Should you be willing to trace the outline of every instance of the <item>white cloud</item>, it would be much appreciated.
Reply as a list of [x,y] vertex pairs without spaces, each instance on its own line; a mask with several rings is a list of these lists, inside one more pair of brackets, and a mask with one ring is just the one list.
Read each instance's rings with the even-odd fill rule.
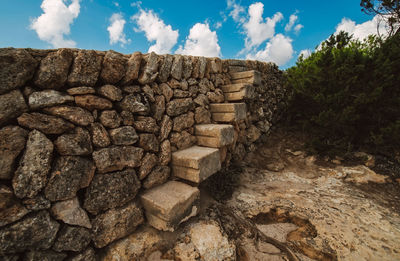
[[170,53],[172,49],[176,43],[179,35],[179,31],[172,29],[171,25],[167,25],[151,10],[147,11],[147,12],[141,9],[139,13],[135,15],[130,19],[134,20],[137,24],[138,28],[133,30],[138,32],[143,31],[148,41],[155,41],[156,43],[148,48],[148,53],[153,51],[160,54]]
[[214,26],[217,30],[218,29],[222,27],[222,22],[216,22]]
[[301,24],[297,24],[294,28],[294,31],[297,35],[300,31],[304,26]]
[[378,25],[379,27],[379,31],[383,36],[387,35],[386,27],[387,25],[384,21],[380,21],[380,17],[376,16],[374,18],[361,24],[357,24],[353,21],[352,20],[347,18],[343,18],[341,22],[337,25],[335,35],[342,31],[348,32],[348,33],[353,35],[355,39],[362,40],[368,37],[368,35],[375,34],[376,36]]
[[190,30],[189,36],[187,38],[184,47],[180,46],[176,53],[190,55],[198,56],[217,57],[221,57],[221,51],[220,47],[218,43],[218,39],[217,35],[215,31],[211,31],[207,23],[196,23]]
[[298,57],[303,56],[303,59],[305,59],[309,57],[311,55],[312,51],[309,49],[304,49],[303,51],[302,49]]
[[125,34],[123,32],[126,21],[127,20],[123,19],[122,15],[118,13],[114,13],[110,18],[110,24],[107,29],[109,33],[110,43],[111,44],[115,44],[119,42],[120,42],[122,46],[126,44],[130,42],[129,38],[127,41]]
[[63,47],[76,47],[76,42],[72,40],[68,39],[64,39],[64,36],[70,34],[70,27],[73,22],[78,16],[80,12],[80,0],[73,0],[67,7],[65,3],[67,0],[43,0],[41,7],[44,13],[37,18],[34,19],[30,25],[30,28],[36,31],[37,34],[40,39],[47,42],[51,44],[56,48]]
[[235,0],[227,0],[227,7],[228,11],[229,9],[231,10],[229,14],[229,16],[231,16],[235,22],[237,22],[244,23],[245,19],[242,15],[242,13],[245,13],[245,11],[244,7],[239,4],[236,3]]
[[254,54],[248,54],[246,58],[248,59],[252,59],[269,62],[273,62],[280,66],[286,64],[293,56],[292,39],[281,34],[276,34],[278,35],[273,36],[271,40],[267,44],[265,49],[258,52]]
[[278,11],[272,18],[266,18],[266,23],[262,17],[263,13],[264,5],[258,1],[257,3],[250,5],[248,13],[249,13],[249,19],[243,26],[246,33],[245,46],[247,50],[251,49],[253,47],[257,47],[264,42],[264,41],[273,37],[275,33],[275,27],[276,23],[283,19],[283,15]]
[[291,16],[290,14],[289,22],[286,24],[285,29],[286,32],[290,31],[298,19],[298,16],[296,14],[292,14]]

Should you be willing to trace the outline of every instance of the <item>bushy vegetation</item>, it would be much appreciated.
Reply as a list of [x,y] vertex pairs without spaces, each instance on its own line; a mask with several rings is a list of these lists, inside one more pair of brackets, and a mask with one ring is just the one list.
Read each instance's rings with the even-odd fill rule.
[[307,58],[300,57],[295,66],[287,70],[287,83],[293,91],[293,96],[290,107],[291,123],[309,133],[313,138],[309,146],[320,153],[341,153],[363,147],[375,152],[383,152],[390,153],[400,150],[400,36],[399,32],[385,39],[371,36],[368,40],[361,42],[353,39],[346,33],[342,32],[337,35],[333,35]]

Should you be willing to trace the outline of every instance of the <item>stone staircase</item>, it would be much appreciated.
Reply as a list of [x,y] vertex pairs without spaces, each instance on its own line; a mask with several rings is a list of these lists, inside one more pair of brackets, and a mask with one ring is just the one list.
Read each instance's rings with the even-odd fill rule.
[[[246,118],[246,104],[242,102],[245,99],[251,99],[254,95],[254,89],[261,84],[261,77],[259,72],[255,71],[247,71],[241,72],[231,73],[231,84],[220,87],[224,93],[226,103],[218,103],[210,104],[210,108],[212,115],[212,119],[217,124],[205,124],[195,125],[195,134],[197,138],[197,145],[192,147],[174,152],[171,161],[172,175],[176,180],[171,181],[147,191],[141,196],[141,200],[144,207],[147,219],[150,225],[160,230],[167,231],[173,231],[177,228],[179,224],[187,220],[191,217],[197,215],[199,209],[200,191],[196,186],[206,179],[220,170],[222,165],[220,152],[234,142],[235,131],[233,126],[229,124]],[[192,185],[189,185],[177,180],[183,180]]]

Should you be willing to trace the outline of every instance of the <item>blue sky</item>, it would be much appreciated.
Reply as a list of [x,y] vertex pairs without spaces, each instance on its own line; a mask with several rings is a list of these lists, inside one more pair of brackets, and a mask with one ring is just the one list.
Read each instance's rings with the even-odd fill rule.
[[376,31],[376,18],[363,14],[357,0],[322,1],[318,0],[298,1],[280,1],[264,0],[260,1],[218,0],[187,1],[181,0],[169,1],[151,0],[147,1],[99,0],[4,0],[0,12],[0,47],[20,47],[41,48],[74,47],[88,49],[107,50],[111,49],[124,53],[156,51],[158,53],[177,53],[210,56],[218,56],[222,58],[254,59],[276,62],[282,69],[292,66],[301,52],[306,54],[339,29],[346,30],[361,39],[367,35]]

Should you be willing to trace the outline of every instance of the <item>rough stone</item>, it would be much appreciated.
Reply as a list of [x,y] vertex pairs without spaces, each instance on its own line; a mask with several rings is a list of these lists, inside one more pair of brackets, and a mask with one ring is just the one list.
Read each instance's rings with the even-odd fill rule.
[[133,199],[134,199],[141,185],[133,169],[127,169],[123,171],[96,175],[86,192],[84,204],[84,208],[92,214],[97,214],[105,210],[121,206]]
[[101,73],[100,74],[100,79],[105,83],[111,84],[115,84],[119,82],[124,76],[125,75],[127,59],[121,54],[111,50],[106,52],[108,53],[104,56]]
[[139,135],[139,146],[145,150],[145,151],[158,152],[159,150],[159,142],[157,138],[154,134],[148,134],[144,133]]
[[30,212],[28,209],[23,206],[20,202],[14,195],[12,189],[3,185],[0,185],[0,227],[7,225],[21,219],[23,217]]
[[107,245],[116,240],[124,237],[132,233],[136,230],[136,227],[144,222],[143,214],[141,209],[136,202],[133,201],[122,207],[108,210],[104,213],[97,216],[92,222],[93,226],[93,240],[96,247],[101,248]]
[[140,166],[140,162],[143,156],[143,149],[131,146],[115,146],[111,147],[102,149],[93,152],[93,158],[95,162],[98,172],[102,173],[114,171],[121,170],[126,167],[130,167],[132,168]]
[[[154,103],[155,99],[154,98],[154,91],[147,83],[146,85],[142,87],[142,91],[146,96],[151,103]],[[157,83],[152,83],[155,84]]]
[[100,110],[111,109],[112,107],[112,103],[108,100],[94,95],[88,94],[89,95],[85,95],[75,96],[75,103],[79,106],[87,109],[91,111],[95,110],[96,109]]
[[95,168],[93,162],[90,160],[82,157],[76,156],[65,156],[57,159],[54,166],[48,183],[45,189],[45,197],[51,201],[58,201],[63,200],[70,199],[75,197],[77,192],[81,187],[82,179],[87,176],[92,177],[94,174]]
[[29,80],[33,77],[36,68],[38,63],[26,50],[22,49],[6,48],[2,48],[0,51],[0,94],[3,94],[22,86]]
[[199,57],[197,57],[193,56],[192,58],[191,56],[192,62],[192,73],[191,77],[195,79],[198,78],[199,78],[199,72],[200,68]]
[[160,121],[162,118],[165,112],[166,106],[165,100],[164,96],[160,95],[159,95],[155,97],[155,101],[154,104],[152,104],[153,117],[158,121]]
[[197,138],[198,145],[207,147],[220,148],[234,143],[234,139],[235,133],[234,129],[232,125],[222,124],[203,124],[195,126],[195,134]]
[[202,107],[207,107],[209,105],[209,101],[206,95],[202,94],[199,94],[194,100],[195,104],[196,104]]
[[128,125],[132,126],[134,123],[134,117],[132,113],[128,111],[122,111],[120,114],[122,118],[123,122],[123,125]]
[[166,111],[169,116],[178,116],[189,111],[190,110],[194,108],[194,104],[192,99],[190,98],[184,98],[182,99],[175,99],[169,102],[168,102]]
[[107,131],[102,124],[95,122],[90,125],[90,131],[92,138],[93,145],[96,147],[106,147],[110,145],[111,143],[109,136]]
[[173,130],[178,132],[185,129],[192,127],[194,124],[194,113],[192,112],[188,112],[190,113],[180,115],[180,116],[174,118],[173,123]]
[[122,91],[122,90],[117,87],[113,85],[104,85],[98,89],[98,93],[104,97],[107,98],[112,101],[119,101],[123,98]]
[[161,143],[160,148],[159,161],[161,165],[166,166],[168,165],[171,159],[171,145],[169,140],[166,140]]
[[151,117],[146,117],[141,116],[137,117],[133,124],[136,130],[140,132],[157,133],[159,130],[156,120]]
[[184,59],[182,55],[175,55],[171,70],[171,76],[177,80],[179,80],[182,78],[183,64]]
[[181,131],[180,133],[176,132],[172,132],[170,140],[171,144],[179,149],[185,149],[192,146],[192,145],[196,144],[197,140],[195,136],[192,135],[186,131]]
[[79,107],[65,106],[57,106],[55,107],[45,108],[44,111],[55,116],[58,116],[70,121],[75,124],[81,125],[82,126],[86,126],[94,122],[94,118],[90,112],[84,109]]
[[217,89],[213,92],[207,92],[207,96],[208,100],[212,103],[223,103],[225,99],[224,96],[224,95],[221,89]]
[[122,87],[122,90],[127,93],[130,94],[140,93],[141,91],[141,87],[138,85],[133,85],[129,86],[126,86]]
[[251,125],[246,132],[246,136],[249,142],[253,143],[259,139],[261,135],[261,131],[256,127],[257,126]]
[[158,80],[162,83],[167,81],[170,75],[174,57],[173,55],[166,54],[164,57],[164,59],[159,71]]
[[6,126],[0,130],[0,179],[11,179],[12,177],[15,166],[15,160],[20,153],[24,149],[28,134],[27,131],[17,126]]
[[197,124],[201,124],[210,123],[211,121],[211,115],[210,111],[206,109],[203,107],[197,107],[195,110],[195,120]]
[[19,124],[24,127],[31,129],[36,129],[46,134],[61,134],[68,130],[74,128],[74,125],[58,117],[48,115],[40,113],[24,113],[17,119]]
[[143,71],[138,80],[142,85],[147,84],[153,82],[157,78],[158,74],[158,66],[159,68],[158,62],[159,60],[158,55],[153,52],[152,52],[148,55],[147,60],[147,62],[143,70]]
[[29,133],[29,134],[25,152],[19,164],[19,166],[13,177],[12,183],[15,195],[20,198],[26,198],[24,197],[32,198],[37,195],[42,188],[46,185],[47,179],[47,175],[50,170],[53,151],[53,144],[45,135],[38,131],[34,130]]
[[47,209],[49,209],[51,205],[51,202],[41,195],[39,195],[31,199],[25,199],[22,201],[26,208],[30,210],[37,211]]
[[68,84],[71,86],[93,86],[96,84],[101,68],[103,57],[99,55],[93,50],[80,50],[74,60],[72,67],[71,72],[68,77]]
[[156,155],[151,153],[146,153],[146,154],[143,159],[139,170],[139,179],[142,180],[148,175],[153,168],[153,167],[157,165],[158,161],[158,159]]
[[95,252],[92,247],[91,249],[90,247],[84,251],[76,255],[67,261],[94,261],[98,260],[96,256]]
[[91,234],[89,229],[81,227],[74,227],[65,225],[60,231],[58,236],[53,246],[54,250],[59,252],[64,251],[71,251],[78,252],[82,251],[87,247],[91,240]]
[[182,77],[185,79],[191,78],[190,77],[192,73],[192,68],[193,66],[191,57],[185,56],[184,57],[183,66]]
[[168,102],[169,102],[173,96],[174,93],[170,86],[166,83],[162,83],[160,86],[160,88],[164,97],[165,97],[167,103]]
[[62,221],[67,224],[72,225],[88,228],[90,229],[92,227],[88,216],[85,210],[81,208],[77,197],[71,199],[63,201],[57,202],[51,207],[51,212],[55,219]]
[[150,172],[144,180],[143,182],[143,186],[145,189],[149,189],[156,186],[163,184],[167,181],[170,175],[170,168],[167,166],[157,166]]
[[191,93],[188,91],[186,91],[178,89],[174,89],[173,93],[173,97],[176,98],[186,98],[191,96]]
[[58,253],[54,251],[49,250],[47,251],[39,251],[33,250],[26,253],[23,260],[26,261],[57,261],[64,260],[67,256],[67,254],[65,253]]
[[58,152],[62,155],[90,155],[93,150],[91,142],[90,134],[87,130],[80,127],[76,127],[73,134],[64,134],[58,137],[54,143],[56,147]]
[[134,128],[130,126],[124,126],[119,128],[113,129],[109,131],[112,142],[116,145],[131,145],[135,143],[136,143],[139,138]]
[[59,226],[57,222],[51,219],[49,213],[46,211],[41,211],[29,216],[24,219],[4,228],[0,229],[0,255],[22,252],[29,249],[36,249],[45,250],[51,247],[56,237]]
[[43,59],[41,60],[39,69],[36,73],[34,83],[38,86],[44,89],[57,89],[63,87],[67,79],[70,67],[72,63],[73,59],[73,52],[69,49],[59,49],[58,51],[50,53]]
[[168,138],[169,135],[172,129],[173,125],[173,123],[171,119],[168,115],[164,115],[164,116],[160,125],[161,126],[160,131],[160,140],[162,141]]
[[127,63],[127,70],[125,75],[122,80],[122,85],[127,85],[131,84],[136,80],[138,79],[139,73],[140,68],[142,60],[142,54],[139,52],[134,52],[130,57]]
[[0,127],[8,121],[17,117],[23,113],[24,112],[28,111],[28,107],[25,102],[24,98],[22,94],[19,90],[15,90],[10,92],[6,94],[0,95]]
[[115,128],[119,127],[122,121],[122,119],[116,110],[105,110],[104,112],[103,110],[99,118],[103,126],[110,128]]
[[68,89],[67,92],[70,95],[80,95],[91,94],[95,94],[95,89],[91,87],[82,86],[80,87],[76,87]]
[[207,64],[208,62],[206,58],[204,57],[199,57],[199,77],[197,78],[203,78],[205,76]]
[[199,91],[201,94],[205,94],[210,91],[210,81],[206,78],[204,78],[200,80],[199,85]]
[[121,102],[120,101],[119,105],[122,110],[128,111],[134,113],[148,113],[150,110],[150,106],[148,102],[145,98],[138,94],[132,94],[125,96]]

